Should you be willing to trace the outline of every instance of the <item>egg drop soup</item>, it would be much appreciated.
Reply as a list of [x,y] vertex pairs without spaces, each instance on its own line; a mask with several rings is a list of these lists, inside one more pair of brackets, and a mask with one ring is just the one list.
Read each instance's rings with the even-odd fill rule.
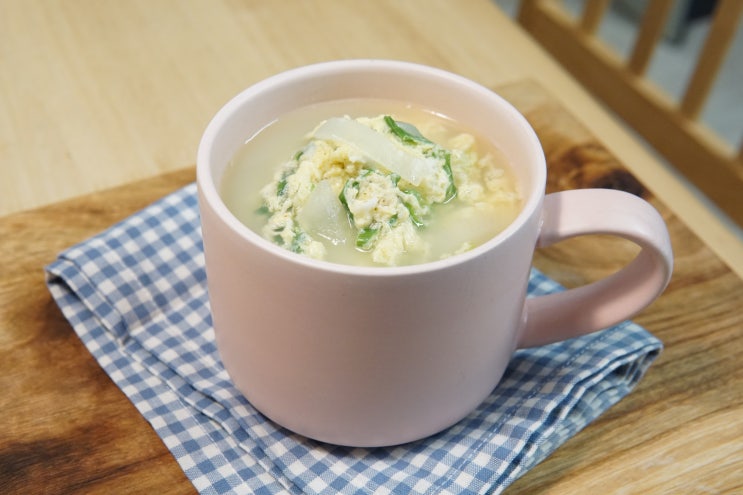
[[310,257],[336,263],[370,266],[392,266],[425,263],[468,251],[494,237],[515,219],[522,205],[522,197],[507,160],[493,144],[445,117],[416,106],[387,100],[360,99],[326,102],[298,109],[281,117],[247,140],[228,165],[221,183],[221,195],[229,210],[249,228],[281,247]]

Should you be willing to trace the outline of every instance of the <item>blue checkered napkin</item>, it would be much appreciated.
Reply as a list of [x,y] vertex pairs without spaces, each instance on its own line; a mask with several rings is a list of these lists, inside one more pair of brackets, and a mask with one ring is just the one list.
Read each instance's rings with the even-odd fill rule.
[[[478,409],[454,426],[430,438],[391,448],[343,448],[311,441],[275,425],[254,409],[232,385],[217,355],[208,306],[195,186],[190,185],[92,238],[65,251],[46,269],[51,293],[90,352],[155,429],[199,492],[206,494],[241,493],[275,494],[498,493],[630,391],[662,348],[660,342],[637,325],[628,322],[595,334],[556,344],[517,352],[499,386]],[[535,270],[528,290],[534,295],[560,290],[557,284]]]

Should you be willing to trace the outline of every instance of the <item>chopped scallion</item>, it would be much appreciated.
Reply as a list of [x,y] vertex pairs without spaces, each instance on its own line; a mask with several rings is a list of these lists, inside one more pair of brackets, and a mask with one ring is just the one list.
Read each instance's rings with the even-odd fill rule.
[[277,194],[278,196],[282,196],[286,193],[287,180],[286,178],[283,178],[277,182]]
[[390,116],[385,116],[384,120],[393,134],[397,136],[403,143],[410,144],[434,144],[422,135],[416,127],[409,123],[396,121]]
[[444,162],[443,169],[448,177],[449,183],[446,192],[444,203],[451,201],[457,194],[457,187],[456,187],[451,166],[451,155],[448,151],[444,151]]
[[370,226],[360,230],[357,237],[356,244],[357,248],[363,251],[370,251],[373,244],[379,231],[379,228]]

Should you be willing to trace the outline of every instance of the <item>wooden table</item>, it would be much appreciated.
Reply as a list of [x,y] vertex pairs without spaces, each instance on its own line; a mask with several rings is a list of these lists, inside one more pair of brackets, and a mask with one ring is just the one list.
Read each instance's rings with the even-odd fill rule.
[[[730,233],[700,202],[497,9],[487,1],[330,2],[314,1],[286,3],[260,2],[31,2],[4,0],[0,4],[0,211],[0,314],[0,493],[189,493],[194,490],[158,437],[85,349],[45,290],[42,269],[60,250],[103,229],[193,179],[194,154],[201,131],[217,108],[246,85],[285,68],[334,58],[373,57],[411,60],[455,71],[498,90],[524,112],[540,134],[550,165],[550,189],[606,186],[629,190],[652,201],[668,221],[676,256],[675,276],[663,296],[635,319],[665,342],[666,350],[635,391],[508,489],[506,493],[735,493],[743,488],[743,339],[743,254]],[[536,266],[570,287],[598,278],[625,262],[632,250],[617,240],[600,238],[572,241],[538,253]]]

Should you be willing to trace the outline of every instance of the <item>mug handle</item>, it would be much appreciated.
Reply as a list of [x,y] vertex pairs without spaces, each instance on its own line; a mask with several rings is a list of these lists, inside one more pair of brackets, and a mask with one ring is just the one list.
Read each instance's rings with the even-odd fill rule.
[[630,240],[640,246],[641,250],[634,260],[614,274],[591,284],[557,293],[526,299],[525,320],[518,343],[519,348],[537,346],[579,336],[614,325],[629,318],[644,308],[660,295],[670,281],[673,265],[673,255],[667,227],[658,211],[643,199],[622,191],[603,189],[583,189],[558,192],[545,196],[541,228],[536,247],[544,247],[571,237],[592,234],[611,234]]

